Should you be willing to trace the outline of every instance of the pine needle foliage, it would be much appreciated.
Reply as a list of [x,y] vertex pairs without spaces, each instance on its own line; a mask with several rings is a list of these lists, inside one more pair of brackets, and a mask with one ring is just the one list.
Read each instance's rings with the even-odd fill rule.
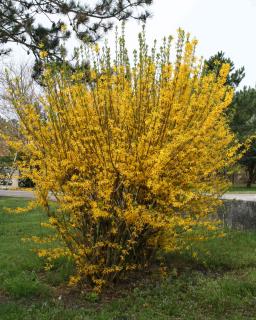
[[[179,30],[174,62],[170,60],[172,38],[165,39],[159,50],[155,46],[149,51],[143,31],[139,36],[139,50],[134,52],[133,63],[129,61],[124,35],[118,40],[115,58],[111,58],[110,49],[106,46],[101,49],[96,46],[88,53],[91,63],[90,82],[85,82],[82,71],[70,76],[68,70],[56,71],[46,67],[44,73],[44,91],[38,102],[29,101],[19,89],[17,78],[10,87],[10,93],[13,97],[13,103],[20,120],[22,133],[25,138],[23,142],[11,142],[28,157],[21,170],[35,182],[38,202],[48,210],[49,225],[56,229],[65,246],[61,249],[39,251],[39,255],[53,259],[62,255],[71,256],[75,263],[76,273],[70,280],[71,284],[84,283],[94,286],[99,290],[105,285],[138,268],[147,268],[158,250],[178,250],[194,228],[204,227],[210,230],[216,229],[213,220],[208,218],[220,203],[218,199],[227,186],[222,170],[234,163],[237,146],[226,121],[225,110],[232,101],[233,89],[225,85],[230,65],[224,64],[218,74],[202,72],[202,60],[195,57],[196,40],[190,40],[190,36]],[[50,191],[57,199],[57,211],[50,211],[47,197]],[[205,237],[198,235],[199,240]]]

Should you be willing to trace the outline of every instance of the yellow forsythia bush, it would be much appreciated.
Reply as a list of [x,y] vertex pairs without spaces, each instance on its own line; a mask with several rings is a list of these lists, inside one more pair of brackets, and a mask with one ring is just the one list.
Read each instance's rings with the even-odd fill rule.
[[[179,29],[175,62],[170,61],[172,39],[165,40],[158,51],[154,46],[151,51],[147,48],[144,32],[139,37],[139,50],[134,52],[134,60],[130,64],[123,36],[119,39],[116,56],[112,58],[108,47],[88,49],[87,57],[91,62],[90,70],[86,77],[82,71],[71,74],[65,66],[60,72],[45,66],[43,92],[38,101],[29,101],[15,79],[9,91],[15,97],[14,106],[20,121],[23,142],[16,141],[13,145],[28,157],[22,169],[35,183],[39,203],[48,208],[49,224],[54,227],[65,245],[63,249],[45,250],[38,253],[42,256],[57,257],[63,254],[73,258],[77,272],[71,279],[71,283],[85,282],[100,288],[109,281],[113,281],[128,271],[146,267],[158,249],[174,250],[181,246],[183,237],[195,227],[202,226],[213,230],[213,223],[206,218],[213,213],[219,203],[218,197],[227,186],[222,171],[233,163],[237,147],[234,142],[234,137],[228,126],[224,112],[232,100],[232,89],[224,85],[229,71],[229,65],[223,65],[219,76],[203,73],[202,61],[194,56],[196,42]],[[50,191],[57,199],[56,211],[50,211],[47,196]]]

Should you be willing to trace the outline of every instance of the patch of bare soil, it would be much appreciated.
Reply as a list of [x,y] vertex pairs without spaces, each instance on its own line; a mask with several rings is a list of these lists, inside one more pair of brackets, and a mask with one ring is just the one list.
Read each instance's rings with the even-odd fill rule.
[[2,291],[0,289],[0,304],[4,304],[10,300],[7,294],[6,294]]

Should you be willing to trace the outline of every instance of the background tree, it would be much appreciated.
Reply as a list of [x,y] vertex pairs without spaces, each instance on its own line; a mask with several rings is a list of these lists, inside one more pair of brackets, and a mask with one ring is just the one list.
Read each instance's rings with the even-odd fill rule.
[[[238,138],[243,143],[248,137],[253,136],[256,132],[256,88],[245,87],[241,90],[236,92],[231,106],[229,114],[230,120],[230,125],[232,129],[236,134]],[[245,166],[248,176],[247,187],[251,187],[252,183],[254,183],[256,176],[256,138],[253,138],[250,143],[250,147],[246,152],[242,158],[240,159],[240,163]]]
[[12,148],[10,148],[4,139],[2,135],[3,135],[8,135],[8,137],[16,137],[19,135],[18,122],[17,120],[11,119],[9,120],[5,118],[1,117],[0,118],[0,133],[1,131],[0,141],[0,184],[6,185],[11,184],[11,177],[12,179],[14,173],[17,168],[17,152]]
[[[9,182],[17,168],[17,161],[21,161],[24,155],[18,150],[8,147],[8,145],[4,139],[7,135],[9,140],[22,141],[23,137],[20,131],[20,124],[12,105],[12,98],[8,89],[12,84],[10,79],[19,79],[19,81],[15,83],[18,84],[19,90],[23,95],[23,97],[27,96],[27,101],[35,101],[38,95],[39,88],[36,82],[31,78],[31,68],[26,64],[21,64],[18,68],[11,65],[6,66],[6,69],[0,73],[0,84],[1,88],[0,99],[0,111],[1,115],[0,120],[0,171],[3,177],[7,181]],[[29,187],[33,186],[33,182],[26,177],[19,177],[19,184],[23,187]]]
[[19,87],[23,95],[27,97],[30,101],[31,99],[36,100],[37,97],[40,90],[40,86],[35,81],[32,77],[32,68],[28,63],[24,63],[17,66],[10,64],[6,64],[3,69],[0,73],[0,112],[5,119],[11,120],[15,119],[18,120],[14,108],[13,110],[12,98],[10,94],[9,89],[12,84],[9,79],[19,79]]
[[35,59],[34,72],[35,76],[40,74],[42,67],[41,58],[47,54],[49,61],[61,62],[66,51],[62,41],[69,39],[73,32],[79,40],[88,43],[93,42],[99,39],[101,35],[111,29],[113,25],[113,18],[124,21],[130,18],[138,19],[145,21],[149,14],[145,7],[152,4],[152,0],[109,0],[89,1],[57,0],[2,0],[0,3],[0,43],[2,46],[0,54],[5,55],[9,53],[11,49],[5,46],[6,44],[14,43],[22,45],[26,49],[28,54],[32,53]]
[[[231,106],[226,111],[227,116],[230,122],[230,126],[237,136],[240,142],[244,142],[248,135],[253,132],[254,128],[253,128],[255,120],[253,115],[255,111],[253,110],[254,108],[253,98],[254,94],[254,89],[249,89],[249,90],[245,88],[244,90],[239,92],[235,94],[234,99]],[[224,52],[221,51],[216,54],[212,56],[204,62],[204,72],[207,74],[212,73],[218,75],[221,69],[221,66],[226,63],[230,65],[230,70],[226,80],[226,84],[232,87],[236,90],[241,82],[245,76],[245,71],[244,66],[236,70],[234,63],[230,58],[226,57]],[[250,186],[254,178],[256,167],[256,160],[254,157],[255,148],[252,146],[244,155],[239,162],[245,166],[248,176],[247,186]]]
[[238,68],[240,69],[235,69],[234,63],[230,58],[226,57],[224,52],[221,51],[216,54],[212,56],[207,60],[205,60],[204,67],[204,71],[207,73],[212,72],[216,74],[219,74],[222,65],[225,64],[229,64],[230,66],[230,71],[227,78],[226,83],[227,84],[235,88],[237,88],[245,76],[245,71],[244,67]]

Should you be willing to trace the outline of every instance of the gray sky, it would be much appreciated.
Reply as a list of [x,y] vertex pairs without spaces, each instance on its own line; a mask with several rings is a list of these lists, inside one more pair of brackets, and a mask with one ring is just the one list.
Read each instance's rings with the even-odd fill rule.
[[[176,30],[180,27],[199,40],[199,44],[197,54],[206,58],[219,51],[224,51],[235,63],[235,67],[245,66],[246,76],[241,85],[245,85],[256,86],[256,0],[155,0],[151,10],[153,18],[148,21],[147,26],[147,37],[150,44],[156,39],[161,40],[164,36],[176,34]],[[137,34],[140,30],[138,22],[130,20],[126,26],[126,31],[128,48],[132,50],[137,46]],[[20,49],[15,51],[12,56],[16,63],[27,60],[27,56]],[[114,37],[113,33],[108,35],[109,42],[112,43]]]
[[[154,0],[155,4],[151,8],[153,18],[147,23],[147,37],[150,42],[155,38],[160,39],[169,34],[174,35],[179,26],[190,33],[199,40],[199,44],[197,52],[199,56],[203,55],[206,58],[214,54],[218,51],[224,51],[228,57],[232,59],[237,67],[245,66],[246,76],[240,86],[248,85],[256,86],[256,0]],[[128,22],[126,31],[129,48],[134,46],[135,35],[138,31],[138,23],[134,22]]]

